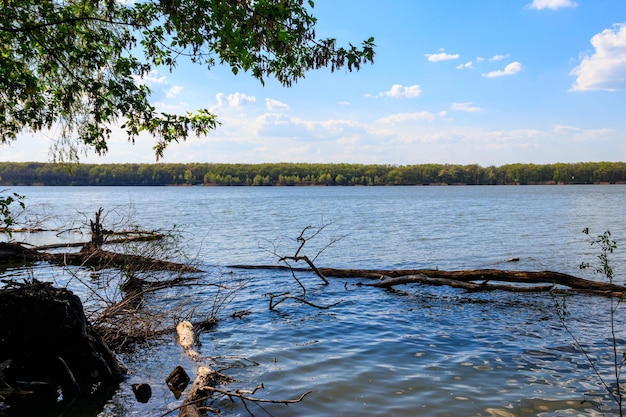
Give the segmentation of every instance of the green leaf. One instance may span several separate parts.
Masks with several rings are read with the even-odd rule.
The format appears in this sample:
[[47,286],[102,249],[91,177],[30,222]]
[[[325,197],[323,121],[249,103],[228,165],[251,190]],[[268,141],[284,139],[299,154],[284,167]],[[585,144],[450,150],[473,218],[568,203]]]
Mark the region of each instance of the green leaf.
[[85,148],[100,154],[107,153],[111,126],[123,118],[128,140],[133,142],[142,131],[153,132],[156,141],[155,155],[160,158],[167,143],[184,140],[192,133],[206,133],[217,125],[214,119],[191,119],[187,116],[163,117],[155,113],[149,88],[135,82],[135,77],[144,77],[159,66],[175,69],[181,56],[210,67],[218,63],[228,65],[235,75],[244,70],[264,84],[266,77],[273,77],[287,87],[305,76],[307,70],[330,67],[331,71],[344,67],[358,70],[362,64],[374,62],[373,37],[363,43],[361,48],[339,48],[334,39],[317,39],[315,33],[316,18],[304,6],[314,7],[313,0],[306,3],[281,0],[244,1],[167,0],[151,2],[121,2],[110,0],[79,1],[14,0],[4,3],[0,15],[0,75],[6,100],[1,104],[0,143],[15,140],[21,132],[52,129],[58,133],[55,160],[76,159]]

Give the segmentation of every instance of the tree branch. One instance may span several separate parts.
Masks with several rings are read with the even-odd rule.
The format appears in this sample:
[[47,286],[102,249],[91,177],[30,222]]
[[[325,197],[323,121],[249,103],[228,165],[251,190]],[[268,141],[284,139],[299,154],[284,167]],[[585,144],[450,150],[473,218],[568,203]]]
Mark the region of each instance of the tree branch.
[[127,22],[111,20],[92,16],[79,16],[75,17],[69,18],[51,22],[46,22],[24,27],[10,27],[0,26],[0,31],[16,34],[19,33],[27,33],[36,31],[40,29],[66,24],[88,21],[92,21],[121,26],[128,26],[136,29],[140,27],[139,25]]
[[[203,390],[218,393],[227,396],[232,399],[233,397],[238,398],[244,401],[248,401],[258,403],[266,403],[285,404],[289,404],[301,402],[306,396],[312,392],[312,390],[307,391],[303,393],[300,397],[296,399],[286,400],[276,400],[253,397],[248,396],[240,392],[234,391],[236,392],[229,391],[210,386],[206,386],[201,388]],[[253,392],[257,391],[255,389]]]

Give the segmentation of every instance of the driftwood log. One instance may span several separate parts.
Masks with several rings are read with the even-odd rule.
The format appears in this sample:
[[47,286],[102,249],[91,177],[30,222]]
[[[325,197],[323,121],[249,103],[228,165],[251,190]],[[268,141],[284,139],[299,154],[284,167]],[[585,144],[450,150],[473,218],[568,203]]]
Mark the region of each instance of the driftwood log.
[[[558,272],[548,271],[516,271],[492,269],[449,271],[426,269],[402,269],[398,270],[318,268],[315,272],[307,268],[300,268],[299,271],[313,272],[317,274],[318,271],[327,277],[340,278],[351,278],[369,280],[364,285],[386,288],[406,284],[443,285],[464,289],[470,291],[491,291],[498,290],[514,292],[537,292],[557,290],[564,291],[568,290],[586,293],[603,295],[622,296],[626,295],[626,286],[607,282],[589,280]],[[232,265],[231,268],[248,269],[268,269],[295,270],[297,269],[273,265]]]
[[202,409],[207,399],[210,395],[210,392],[204,388],[208,387],[216,387],[218,373],[205,366],[199,366],[193,383],[179,411],[179,417],[203,417]]
[[185,351],[190,350],[194,346],[196,337],[193,330],[193,326],[190,322],[185,320],[176,325],[176,329],[178,336],[178,342]]
[[[218,382],[218,373],[206,366],[198,366],[195,378],[188,392],[182,405],[179,410],[179,417],[201,417],[203,408],[207,399],[211,392],[205,389],[207,387],[215,387]],[[196,337],[193,325],[188,321],[182,321],[176,327],[178,343],[194,361],[199,361],[201,358],[200,354],[193,349],[196,341]]]
[[201,355],[194,349],[196,340],[196,335],[194,331],[194,327],[192,323],[186,320],[181,322],[176,326],[177,336],[178,342],[185,351],[194,361],[198,361],[201,359]]

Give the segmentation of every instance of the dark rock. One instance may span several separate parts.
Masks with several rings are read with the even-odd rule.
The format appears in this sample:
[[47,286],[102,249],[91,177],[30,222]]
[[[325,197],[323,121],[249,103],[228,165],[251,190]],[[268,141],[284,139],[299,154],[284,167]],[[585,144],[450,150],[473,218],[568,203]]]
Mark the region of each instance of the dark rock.
[[79,298],[67,289],[55,288],[50,284],[35,281],[27,284],[12,283],[0,290],[0,361],[1,366],[0,383],[8,388],[3,393],[7,404],[24,402],[37,403],[41,406],[71,399],[80,393],[92,394],[102,386],[118,383],[126,372],[102,339],[92,328],[85,315]]
[[180,398],[181,394],[185,389],[190,381],[190,378],[183,368],[181,366],[177,366],[168,376],[166,379],[166,383],[174,395],[176,399]]
[[145,383],[140,384],[133,384],[132,389],[138,402],[147,403],[152,395],[152,391],[150,385]]

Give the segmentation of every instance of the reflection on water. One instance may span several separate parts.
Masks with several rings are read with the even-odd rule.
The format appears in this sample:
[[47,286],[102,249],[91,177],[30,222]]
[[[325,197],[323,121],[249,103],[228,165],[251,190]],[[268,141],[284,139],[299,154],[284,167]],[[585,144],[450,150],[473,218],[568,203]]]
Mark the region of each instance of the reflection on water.
[[[201,334],[199,352],[208,357],[227,357],[218,365],[237,380],[229,387],[250,389],[263,382],[265,389],[255,394],[264,398],[290,399],[312,390],[302,403],[287,406],[279,404],[251,405],[251,411],[259,415],[288,416],[547,416],[611,414],[613,406],[583,354],[560,325],[549,294],[470,293],[443,287],[404,286],[392,291],[356,285],[356,281],[333,279],[327,287],[308,273],[300,276],[307,288],[307,300],[321,304],[340,303],[328,310],[319,310],[290,299],[271,312],[265,293],[289,291],[296,295],[300,290],[289,274],[280,271],[228,269],[227,265],[239,263],[275,263],[261,247],[281,235],[281,251],[288,251],[302,227],[326,219],[334,222],[328,230],[331,236],[348,235],[326,251],[317,263],[322,266],[376,268],[396,267],[458,269],[480,268],[514,256],[521,262],[497,267],[533,270],[548,269],[580,275],[576,265],[595,256],[579,234],[583,227],[611,228],[615,237],[626,236],[623,224],[602,224],[605,219],[622,219],[626,197],[621,188],[529,187],[387,187],[338,189],[190,189],[64,189],[62,213],[79,206],[83,212],[106,205],[112,194],[127,196],[140,208],[138,223],[151,228],[167,227],[173,219],[188,230],[190,242],[201,242],[200,261],[207,274],[203,278],[205,285],[181,296],[200,306],[215,295],[210,284],[217,280],[250,280],[248,287],[222,312],[218,328]],[[175,366],[182,365],[193,378],[197,364],[182,352],[173,337],[122,356],[122,360],[134,371],[102,413],[102,417],[158,415],[179,405],[163,381]],[[611,370],[607,300],[600,297],[570,296],[570,324],[603,373]],[[37,264],[30,272],[7,270],[1,278],[17,279],[26,276],[69,282],[62,272]],[[130,389],[131,383],[150,383],[154,394],[147,404],[137,403]],[[247,416],[242,404],[225,400],[215,403],[226,415]],[[251,314],[231,317],[231,313],[244,310]],[[623,265],[623,255],[617,252],[618,265]],[[618,328],[620,341],[626,337],[622,328]],[[55,198],[49,193],[34,198]],[[617,322],[625,321],[620,309]],[[31,188],[18,191],[29,196]]]

